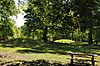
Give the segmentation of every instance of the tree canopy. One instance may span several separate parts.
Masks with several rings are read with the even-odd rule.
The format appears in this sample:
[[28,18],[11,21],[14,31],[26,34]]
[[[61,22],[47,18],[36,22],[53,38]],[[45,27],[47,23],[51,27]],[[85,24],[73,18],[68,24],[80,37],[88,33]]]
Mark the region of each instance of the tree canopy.
[[99,10],[99,6],[100,4],[99,0],[74,0],[72,3],[73,6],[72,11],[74,11],[74,14],[73,15],[78,18],[77,19],[79,22],[79,26],[81,30],[81,31],[85,31],[87,28],[89,31],[88,37],[89,41],[89,45],[90,44],[94,43],[92,42],[93,38],[92,40],[93,27],[97,25],[97,22],[99,24],[100,23],[98,19],[96,19],[100,16],[97,16],[97,15],[99,11],[97,10]]
[[1,1],[0,2],[0,37],[6,39],[8,35],[9,36],[14,36],[15,33],[14,28],[15,23],[14,22],[10,17],[12,16],[16,16],[18,14],[18,10],[15,4],[15,1],[13,0],[3,0]]
[[18,12],[17,8],[15,4],[15,1],[13,0],[4,0],[0,1],[0,17],[4,17],[2,18],[12,16],[17,14]]
[[43,40],[47,40],[47,36],[51,31],[53,35],[55,32],[56,34],[59,33],[61,33],[61,30],[64,29],[64,31],[62,31],[63,35],[65,32],[66,31],[71,30],[72,27],[70,27],[74,24],[71,19],[70,11],[70,7],[69,2],[61,0],[54,1],[52,0],[51,1],[47,0],[29,0],[28,3],[29,6],[27,10],[25,11],[27,15],[25,15],[26,21],[26,23],[25,23],[28,28],[29,28],[28,30],[32,31],[32,32],[38,29],[41,30],[42,30],[42,36]]
[[25,26],[27,29],[28,32],[29,30],[29,35],[36,35],[36,34],[40,35],[40,38],[47,41],[49,37],[53,36],[52,37],[52,39],[63,38],[68,38],[68,36],[72,35],[71,38],[73,35],[74,32],[78,30],[79,31],[83,32],[83,33],[87,31],[88,31],[88,36],[89,44],[90,44],[94,43],[92,42],[93,38],[92,39],[93,33],[92,35],[93,31],[93,30],[95,26],[99,26],[100,22],[99,18],[100,16],[99,17],[100,9],[100,1],[98,0],[28,0],[27,3],[28,3],[28,7],[25,11],[26,15],[25,16],[26,19]]

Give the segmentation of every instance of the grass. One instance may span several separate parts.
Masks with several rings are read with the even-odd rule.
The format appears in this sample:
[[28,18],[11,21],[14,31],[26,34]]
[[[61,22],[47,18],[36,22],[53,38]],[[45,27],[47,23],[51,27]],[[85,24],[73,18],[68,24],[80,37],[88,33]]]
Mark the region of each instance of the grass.
[[[46,43],[32,40],[33,39],[25,39],[17,38],[19,39],[15,39],[4,42],[6,43],[1,43],[0,46],[0,54],[5,54],[8,56],[4,58],[2,57],[0,57],[1,64],[3,62],[5,62],[19,60],[26,60],[28,61],[42,59],[49,60],[51,62],[61,62],[62,64],[69,63],[69,59],[66,59],[70,57],[68,54],[68,52],[72,51],[73,52],[89,53],[95,53],[99,55],[100,55],[100,48],[99,48],[100,46],[91,46],[76,44],[76,45],[69,42],[74,42],[70,40],[64,40],[66,39],[61,40],[57,40],[62,42],[63,40],[67,42],[65,44],[61,43],[49,42]],[[95,59],[100,60],[100,56],[99,56]],[[100,61],[96,64],[99,65],[100,65]]]
[[61,39],[53,41],[55,42],[66,43],[70,43],[68,44],[73,43],[75,42],[75,41],[67,39]]

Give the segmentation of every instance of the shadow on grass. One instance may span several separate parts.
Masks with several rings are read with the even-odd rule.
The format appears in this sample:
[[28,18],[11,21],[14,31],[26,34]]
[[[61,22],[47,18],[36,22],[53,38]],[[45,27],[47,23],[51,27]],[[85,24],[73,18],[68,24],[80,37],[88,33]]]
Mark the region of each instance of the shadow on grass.
[[7,44],[32,44],[36,42],[35,40],[27,38],[13,38],[15,39],[11,39],[4,42],[2,42],[0,43]]
[[[2,44],[3,47],[11,47],[11,48],[15,47],[30,48],[30,50],[28,49],[18,50],[15,52],[24,53],[50,53],[57,54],[55,53],[64,54],[68,54],[69,51],[75,52],[90,53],[96,53],[97,50],[100,50],[100,47],[99,49],[100,46],[95,46],[84,45],[70,44],[59,43],[51,42],[43,43],[45,42],[36,41],[32,39],[24,38],[15,38],[17,39],[12,39],[7,41],[3,43]],[[100,53],[98,53],[99,54],[100,56]]]
[[[12,48],[17,47],[30,48],[32,46],[41,44],[38,42],[40,41],[32,40],[34,39],[24,38],[14,38],[16,39],[11,39],[4,42],[1,42],[3,48],[4,47],[11,47]],[[40,44],[37,44],[38,43]]]
[[[89,64],[82,64],[78,63],[74,64],[73,65],[69,63],[67,64],[63,64],[60,62],[50,62],[46,60],[42,60],[28,61],[18,60],[16,61],[15,62],[15,63],[10,62],[2,63],[0,65],[5,66],[3,65],[10,66],[92,66]],[[18,63],[17,64],[17,62],[18,62]]]
[[25,49],[23,50],[18,50],[15,52],[24,53],[48,53],[55,54],[59,54],[66,55],[68,53],[62,52],[58,52],[56,51],[52,52],[54,51],[44,50],[38,50],[34,49],[30,50],[29,49]]

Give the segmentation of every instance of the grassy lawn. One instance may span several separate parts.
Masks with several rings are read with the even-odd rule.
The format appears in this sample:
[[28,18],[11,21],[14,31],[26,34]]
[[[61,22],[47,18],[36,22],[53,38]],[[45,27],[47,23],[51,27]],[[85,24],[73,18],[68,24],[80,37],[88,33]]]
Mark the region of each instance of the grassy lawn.
[[[100,48],[99,48],[100,46],[95,46],[79,45],[74,43],[74,44],[70,42],[74,42],[70,40],[65,40],[64,39],[62,40],[57,40],[62,42],[63,40],[65,41],[68,42],[64,44],[62,43],[49,42],[45,43],[37,41],[35,41],[31,39],[22,39],[18,38],[20,39],[15,39],[4,42],[6,43],[1,43],[0,46],[0,53],[2,56],[0,56],[0,61],[1,63],[10,61],[23,60],[29,61],[33,60],[44,59],[49,61],[50,62],[61,62],[63,64],[69,63],[70,60],[66,58],[69,58],[70,56],[69,57],[68,52],[71,52],[69,51],[74,52],[89,53],[95,53],[99,55],[100,55]],[[99,62],[97,62],[97,65],[100,65],[100,56],[96,57],[97,60],[99,60]],[[4,56],[5,56],[6,57],[2,57]]]

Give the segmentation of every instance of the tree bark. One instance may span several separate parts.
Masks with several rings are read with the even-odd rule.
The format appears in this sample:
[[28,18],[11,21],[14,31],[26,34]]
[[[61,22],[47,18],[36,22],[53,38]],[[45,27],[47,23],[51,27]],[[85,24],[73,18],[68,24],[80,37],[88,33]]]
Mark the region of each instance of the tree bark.
[[91,45],[93,44],[92,33],[92,26],[89,27],[88,39],[88,44]]
[[47,36],[48,26],[45,26],[44,29],[43,37],[42,38],[45,43],[48,39],[47,38]]

